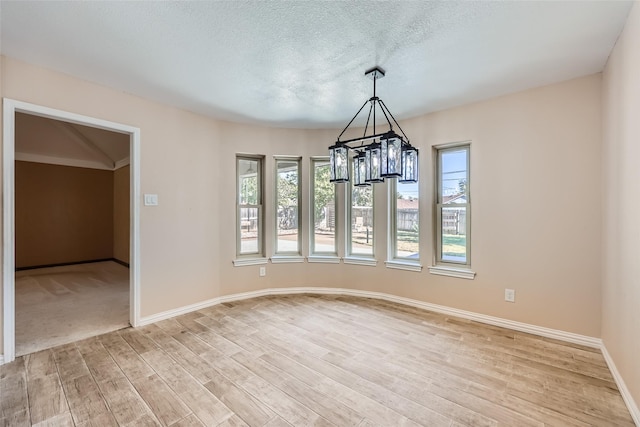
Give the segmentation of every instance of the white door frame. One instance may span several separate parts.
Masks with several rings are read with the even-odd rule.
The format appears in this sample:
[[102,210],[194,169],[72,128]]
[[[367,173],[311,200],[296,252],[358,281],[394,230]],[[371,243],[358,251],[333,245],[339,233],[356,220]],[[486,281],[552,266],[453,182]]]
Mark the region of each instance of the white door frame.
[[140,129],[135,127],[23,102],[4,98],[3,109],[3,220],[2,228],[3,244],[3,353],[0,357],[0,364],[10,362],[15,359],[15,213],[15,113],[20,112],[47,118],[94,127],[130,135],[130,261],[130,324],[135,327],[139,325],[140,317],[140,226]]

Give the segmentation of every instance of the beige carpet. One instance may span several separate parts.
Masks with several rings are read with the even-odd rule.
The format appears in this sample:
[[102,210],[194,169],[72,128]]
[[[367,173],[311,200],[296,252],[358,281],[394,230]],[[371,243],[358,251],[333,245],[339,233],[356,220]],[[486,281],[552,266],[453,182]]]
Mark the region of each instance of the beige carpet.
[[123,328],[129,326],[129,269],[112,261],[28,270],[16,272],[16,356],[24,355]]

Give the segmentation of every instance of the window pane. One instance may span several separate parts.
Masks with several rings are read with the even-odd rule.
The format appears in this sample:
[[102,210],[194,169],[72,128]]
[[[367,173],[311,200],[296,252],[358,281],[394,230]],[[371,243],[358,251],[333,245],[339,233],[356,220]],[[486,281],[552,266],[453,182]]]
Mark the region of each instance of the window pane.
[[336,253],[335,238],[335,185],[329,181],[330,177],[330,169],[328,161],[314,161],[314,186],[313,190],[314,210],[313,214],[314,220],[314,245],[312,252]]
[[238,218],[236,219],[237,233],[237,239],[236,246],[238,255],[253,255],[264,256],[263,233],[262,186],[263,160],[260,158],[243,157],[237,156],[237,190],[236,188],[238,202],[237,211]]
[[442,248],[441,259],[444,261],[466,263],[467,242],[466,227],[467,210],[463,207],[443,207],[441,212],[442,230],[441,240],[442,242]]
[[238,200],[240,205],[255,205],[259,204],[259,197],[258,164],[258,160],[239,159],[238,164],[238,177],[239,181],[238,186],[239,195]]
[[458,150],[445,151],[441,152],[441,159],[440,171],[441,171],[439,192],[440,202],[444,204],[457,203],[467,203],[467,152],[466,147]]
[[419,218],[418,183],[403,183],[397,182],[396,191],[396,234],[395,257],[402,258],[412,258],[419,259]]
[[276,228],[277,235],[276,252],[281,253],[285,252],[292,253],[299,253],[298,239],[299,229],[298,219],[299,199],[299,174],[297,161],[287,161],[279,160],[277,163],[277,224]]
[[250,254],[259,253],[259,228],[260,224],[259,217],[259,208],[255,207],[248,208],[240,208],[239,211],[240,219],[239,217],[241,243],[240,254]]
[[354,187],[352,179],[351,210],[351,253],[355,255],[364,255],[373,256],[373,190],[371,186],[367,187]]
[[437,247],[437,262],[453,263],[469,265],[469,238],[467,234],[469,229],[469,214],[470,210],[469,199],[469,145],[450,148],[443,148],[439,150],[438,161],[438,199],[437,210],[438,214]]

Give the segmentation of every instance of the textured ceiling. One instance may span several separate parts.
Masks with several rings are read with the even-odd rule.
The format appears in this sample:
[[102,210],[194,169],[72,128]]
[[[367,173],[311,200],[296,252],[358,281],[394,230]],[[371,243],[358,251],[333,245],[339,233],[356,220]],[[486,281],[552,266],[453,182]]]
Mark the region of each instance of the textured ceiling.
[[1,53],[158,101],[222,119],[289,127],[343,127],[371,93],[371,81],[362,77],[365,70],[379,64],[388,74],[378,84],[378,94],[398,119],[408,117],[601,71],[627,17],[632,1],[476,1],[381,1],[301,2],[289,1],[144,2],[1,2]]

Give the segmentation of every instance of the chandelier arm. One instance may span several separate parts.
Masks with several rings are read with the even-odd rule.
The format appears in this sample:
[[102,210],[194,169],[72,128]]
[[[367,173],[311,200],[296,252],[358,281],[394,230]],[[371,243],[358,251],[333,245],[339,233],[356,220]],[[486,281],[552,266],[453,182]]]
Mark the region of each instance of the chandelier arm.
[[393,121],[397,126],[400,131],[406,140],[407,143],[409,143],[409,139],[402,129],[401,127],[393,115],[389,110],[382,100],[380,100],[381,105],[384,107],[390,116],[393,120]]
[[[372,110],[374,107],[373,103],[370,107],[369,113],[368,115],[366,124],[364,129],[363,138],[366,137],[366,134],[371,116]],[[375,130],[374,128],[374,132],[375,134]]]
[[372,102],[373,118],[373,132],[375,135],[376,131],[376,110],[375,105],[376,107],[376,102],[375,97]]
[[[385,135],[387,133],[378,133],[380,134],[375,134],[363,137],[359,137],[344,141],[339,141],[341,142],[339,143],[344,145],[356,142],[361,142],[373,139],[379,138]],[[347,148],[354,150],[361,147],[348,147],[347,145]]]
[[[393,125],[389,119],[389,117],[387,114],[388,109],[386,109],[386,107],[382,101],[381,99],[380,102],[379,100],[381,106],[380,108],[383,113],[388,124],[389,124],[390,130],[391,132],[393,129]],[[389,115],[391,114],[389,111]]]
[[363,103],[363,104],[356,114],[355,114],[351,120],[339,135],[337,139],[338,143],[340,140],[340,138],[345,132],[353,122],[363,109],[369,101],[368,100]]

